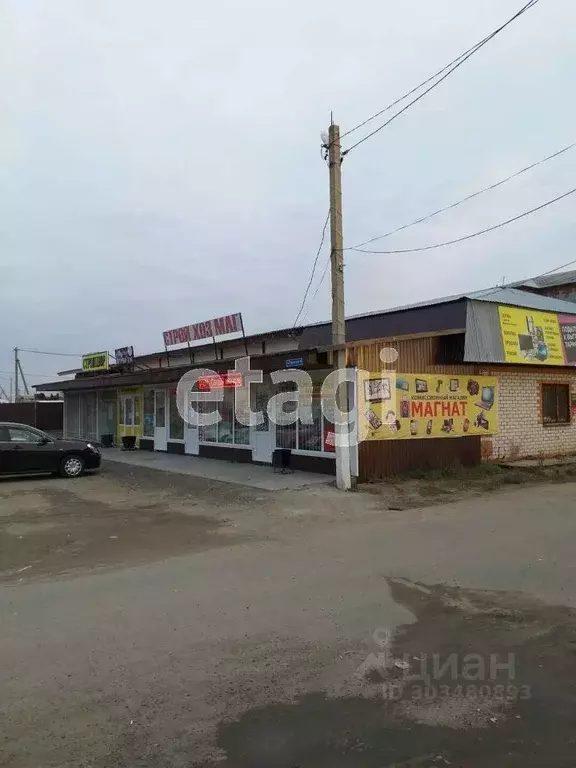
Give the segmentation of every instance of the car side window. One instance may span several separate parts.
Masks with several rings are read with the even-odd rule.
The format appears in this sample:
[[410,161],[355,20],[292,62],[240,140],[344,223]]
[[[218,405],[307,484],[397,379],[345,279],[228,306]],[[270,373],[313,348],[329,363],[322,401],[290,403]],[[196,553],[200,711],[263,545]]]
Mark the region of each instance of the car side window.
[[26,429],[18,428],[8,428],[8,432],[10,436],[10,442],[18,442],[37,443],[40,438],[39,434]]

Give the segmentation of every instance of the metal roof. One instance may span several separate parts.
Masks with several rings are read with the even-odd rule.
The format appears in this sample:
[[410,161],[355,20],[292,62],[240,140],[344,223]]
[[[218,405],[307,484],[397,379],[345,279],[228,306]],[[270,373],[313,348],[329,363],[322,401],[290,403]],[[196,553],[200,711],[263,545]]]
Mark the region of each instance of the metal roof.
[[522,307],[536,310],[568,314],[576,314],[576,303],[562,300],[556,298],[508,287],[491,289],[487,291],[480,291],[468,294],[464,297],[476,301],[485,301],[493,303]]
[[[576,303],[562,300],[512,287],[495,287],[478,291],[456,294],[431,300],[346,317],[347,335],[352,342],[371,338],[365,324],[361,322],[370,318],[384,317],[396,313],[405,313],[413,310],[429,308],[428,315],[433,311],[431,308],[442,305],[454,305],[454,307],[446,307],[446,312],[458,310],[458,302],[475,301],[529,308],[534,310],[576,315]],[[320,322],[288,329],[272,331],[270,335],[288,333],[301,334],[299,351],[326,346],[330,343],[330,322]],[[438,318],[434,318],[421,328],[406,327],[383,330],[377,334],[381,336],[428,332],[433,333],[446,327],[453,329],[463,327],[465,323],[453,318],[447,325],[440,327]],[[114,386],[114,376],[108,375],[102,377],[83,379],[77,379],[67,387],[56,387],[54,382],[35,386],[36,391],[43,391],[78,388],[85,387],[88,380],[92,386],[100,385],[104,380],[108,386]],[[263,333],[247,337],[248,340],[269,335]],[[192,349],[202,349],[205,344]],[[175,351],[180,352],[187,350],[183,348]],[[176,367],[167,370],[175,371]],[[163,370],[155,368],[151,371]],[[399,320],[404,316],[398,315]],[[357,325],[356,332],[352,331]]]
[[[511,286],[497,287],[477,291],[455,294],[405,305],[401,305],[393,307],[360,314],[347,316],[345,320],[352,320],[400,312],[458,301],[465,299],[485,301],[553,312],[565,312],[571,314],[576,314],[576,304],[523,290],[519,290]],[[328,321],[308,325],[311,327],[327,325]]]
[[523,287],[535,289],[540,289],[571,284],[576,283],[576,269],[564,272],[534,277],[523,281],[519,281],[511,284],[511,287]]

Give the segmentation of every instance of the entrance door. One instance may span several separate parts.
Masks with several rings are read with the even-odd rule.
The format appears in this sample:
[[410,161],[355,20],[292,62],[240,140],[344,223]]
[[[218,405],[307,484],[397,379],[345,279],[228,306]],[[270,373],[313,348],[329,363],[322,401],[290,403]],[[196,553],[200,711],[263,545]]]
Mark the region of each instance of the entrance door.
[[251,428],[252,461],[256,462],[267,463],[272,463],[272,456],[275,445],[276,432],[275,431],[275,425],[270,420],[267,411],[267,407],[270,396],[270,391],[268,387],[255,385],[251,388],[254,393],[253,398],[253,410],[262,413],[264,420],[262,424],[256,425]]
[[[189,403],[189,414],[185,420],[184,429],[185,454],[190,455],[199,455],[199,429],[197,423],[195,423],[195,419],[190,412],[195,407]],[[198,407],[199,403],[195,403],[196,407]]]
[[163,390],[155,390],[155,417],[154,440],[154,450],[163,451],[167,451],[167,436],[166,413],[166,392]]

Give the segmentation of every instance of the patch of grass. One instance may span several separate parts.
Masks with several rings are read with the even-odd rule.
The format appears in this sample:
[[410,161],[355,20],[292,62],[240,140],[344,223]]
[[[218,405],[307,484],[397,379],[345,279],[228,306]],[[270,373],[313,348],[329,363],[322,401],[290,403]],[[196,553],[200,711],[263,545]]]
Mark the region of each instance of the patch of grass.
[[419,500],[423,503],[441,503],[474,494],[486,493],[512,485],[528,485],[540,482],[573,482],[576,478],[576,462],[562,465],[547,466],[541,465],[526,467],[508,467],[495,464],[483,464],[471,467],[465,467],[458,465],[442,468],[414,470],[394,476],[380,482],[374,482],[362,488],[373,494],[388,495],[392,489],[398,502],[407,507],[417,506]]

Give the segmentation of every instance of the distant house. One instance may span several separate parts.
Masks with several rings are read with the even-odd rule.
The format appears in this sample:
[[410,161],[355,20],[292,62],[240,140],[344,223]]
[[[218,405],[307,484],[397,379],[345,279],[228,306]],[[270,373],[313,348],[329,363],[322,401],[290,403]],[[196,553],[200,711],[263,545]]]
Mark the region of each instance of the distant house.
[[576,302],[576,270],[547,275],[513,283],[508,286],[515,288],[571,302]]

